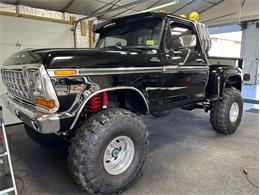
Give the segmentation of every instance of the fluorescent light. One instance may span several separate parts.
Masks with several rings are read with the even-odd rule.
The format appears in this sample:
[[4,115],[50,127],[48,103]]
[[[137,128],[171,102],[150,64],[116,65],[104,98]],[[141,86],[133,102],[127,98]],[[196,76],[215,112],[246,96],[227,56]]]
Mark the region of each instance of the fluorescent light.
[[172,29],[172,31],[185,32],[189,30],[185,28],[184,28],[176,27]]
[[59,57],[54,57],[54,61],[57,60],[68,60],[74,58],[71,56],[61,56]]
[[172,31],[171,34],[174,35],[179,35],[183,33],[181,32],[180,32]]
[[180,0],[176,0],[170,3],[167,3],[156,7],[145,10],[139,13],[148,12],[155,11],[160,9],[174,5],[180,2],[178,1]]

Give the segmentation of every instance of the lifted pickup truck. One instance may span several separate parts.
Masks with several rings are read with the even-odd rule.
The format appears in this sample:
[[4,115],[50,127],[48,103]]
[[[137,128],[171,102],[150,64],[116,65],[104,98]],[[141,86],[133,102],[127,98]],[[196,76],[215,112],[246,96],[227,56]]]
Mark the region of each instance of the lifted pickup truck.
[[94,31],[99,34],[99,38],[94,49],[32,49],[20,51],[6,60],[1,71],[3,81],[8,91],[3,99],[7,108],[24,122],[25,130],[32,139],[41,144],[48,144],[55,143],[56,136],[63,136],[70,141],[68,163],[73,176],[83,189],[89,193],[103,193],[107,194],[120,193],[132,185],[142,173],[149,146],[148,131],[139,116],[157,113],[179,107],[188,110],[196,108],[202,108],[206,111],[210,111],[210,121],[214,130],[222,134],[233,134],[240,123],[243,111],[243,102],[241,97],[242,73],[241,69],[237,66],[221,64],[209,64],[208,53],[211,43],[207,29],[203,24],[165,13],[143,13],[114,19],[96,26]]

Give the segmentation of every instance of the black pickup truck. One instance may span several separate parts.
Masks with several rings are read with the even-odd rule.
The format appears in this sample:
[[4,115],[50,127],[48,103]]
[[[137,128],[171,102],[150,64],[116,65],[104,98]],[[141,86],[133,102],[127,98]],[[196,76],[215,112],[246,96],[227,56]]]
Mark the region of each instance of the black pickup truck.
[[38,143],[48,145],[53,144],[58,136],[66,138],[70,142],[68,162],[72,174],[81,187],[89,193],[103,193],[107,194],[120,193],[132,185],[142,173],[149,146],[148,130],[138,115],[154,114],[176,108],[182,108],[188,110],[200,108],[210,112],[210,121],[214,130],[222,134],[233,134],[240,123],[243,111],[243,103],[240,92],[243,79],[241,67],[225,64],[210,64],[207,53],[211,46],[211,42],[206,25],[166,13],[143,13],[134,15],[113,19],[95,27],[94,31],[99,34],[99,38],[94,49],[29,49],[20,51],[6,60],[1,70],[2,79],[8,91],[3,97],[6,107],[20,119],[24,122],[25,129],[29,136]]

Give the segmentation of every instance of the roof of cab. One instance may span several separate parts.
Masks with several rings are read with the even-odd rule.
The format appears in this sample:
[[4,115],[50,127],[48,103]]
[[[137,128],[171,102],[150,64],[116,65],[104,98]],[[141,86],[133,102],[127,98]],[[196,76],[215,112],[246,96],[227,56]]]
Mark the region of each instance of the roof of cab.
[[149,12],[142,12],[144,13],[139,13],[131,15],[115,18],[112,19],[105,22],[103,22],[97,25],[93,28],[93,31],[98,33],[101,30],[107,25],[114,22],[124,22],[128,20],[133,20],[141,18],[151,17],[162,18],[169,18],[167,17],[178,18],[180,20],[192,22],[194,22],[190,20],[179,16],[168,13]]

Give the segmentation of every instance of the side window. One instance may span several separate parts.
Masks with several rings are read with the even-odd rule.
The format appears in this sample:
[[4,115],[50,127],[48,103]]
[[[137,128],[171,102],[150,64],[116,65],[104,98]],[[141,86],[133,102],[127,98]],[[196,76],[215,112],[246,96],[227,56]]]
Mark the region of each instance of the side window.
[[184,24],[180,24],[175,22],[171,22],[168,29],[165,41],[165,49],[167,54],[171,61],[173,61],[176,63],[181,64],[179,65],[185,64],[189,57],[191,57],[193,53],[194,54],[199,52],[199,47],[197,41],[197,37],[192,27],[188,25]]

